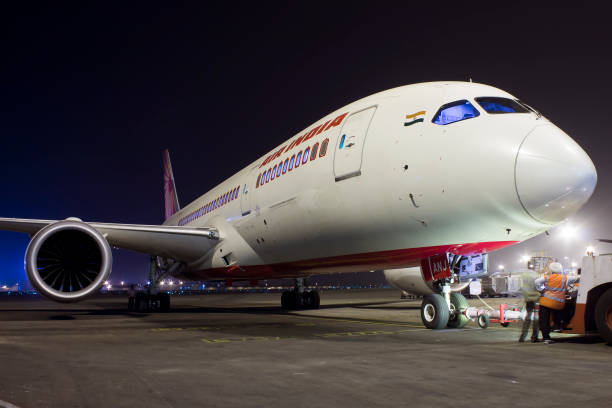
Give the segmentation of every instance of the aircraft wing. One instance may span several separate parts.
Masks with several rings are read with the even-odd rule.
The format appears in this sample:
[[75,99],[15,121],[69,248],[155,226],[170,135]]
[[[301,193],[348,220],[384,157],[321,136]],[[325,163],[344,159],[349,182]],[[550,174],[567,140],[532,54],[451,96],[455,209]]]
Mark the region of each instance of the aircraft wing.
[[[107,240],[112,247],[124,249],[149,254],[172,258],[180,261],[189,262],[200,258],[219,241],[219,232],[213,228],[191,228],[174,226],[102,223],[90,222],[84,222],[100,232]],[[46,226],[59,221],[51,220],[19,219],[13,218],[0,218],[0,230],[4,230],[27,233],[31,236]]]

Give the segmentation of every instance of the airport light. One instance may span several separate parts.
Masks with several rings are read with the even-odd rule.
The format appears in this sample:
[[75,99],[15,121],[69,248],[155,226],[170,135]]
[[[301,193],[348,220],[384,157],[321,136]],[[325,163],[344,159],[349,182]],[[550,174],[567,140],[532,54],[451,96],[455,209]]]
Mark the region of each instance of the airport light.
[[504,266],[500,264],[499,266],[498,264],[498,269],[501,270],[505,269],[504,268]]
[[121,286],[124,286],[124,281],[122,281],[120,282]]
[[179,281],[179,284],[182,285],[183,285],[183,281]]
[[576,268],[578,266],[576,262],[572,262],[571,265],[572,268]]
[[595,250],[593,246],[588,246],[586,249],[587,256],[594,256],[594,250]]
[[160,283],[161,286],[164,286],[165,285],[165,281],[163,279]]
[[169,282],[170,287],[171,286],[172,286],[174,282],[171,280]]
[[104,285],[109,285],[109,281],[107,279],[104,283]]

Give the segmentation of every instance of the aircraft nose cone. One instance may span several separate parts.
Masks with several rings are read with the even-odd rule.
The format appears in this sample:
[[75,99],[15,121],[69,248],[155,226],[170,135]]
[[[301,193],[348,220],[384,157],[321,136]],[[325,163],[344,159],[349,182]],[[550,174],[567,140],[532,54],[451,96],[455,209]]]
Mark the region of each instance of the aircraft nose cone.
[[584,150],[571,138],[558,128],[552,125],[542,125],[535,128],[526,138],[521,146],[516,160],[515,173],[516,188],[520,201],[527,212],[536,219],[544,223],[555,224],[570,216],[586,203],[594,191],[597,180],[597,174],[593,163]]

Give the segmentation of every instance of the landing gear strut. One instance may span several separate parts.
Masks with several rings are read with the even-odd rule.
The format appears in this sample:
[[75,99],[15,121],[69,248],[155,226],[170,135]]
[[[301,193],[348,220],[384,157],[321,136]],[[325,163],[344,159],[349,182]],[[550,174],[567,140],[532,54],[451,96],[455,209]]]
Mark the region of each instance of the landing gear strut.
[[286,310],[309,309],[318,309],[320,304],[320,297],[318,291],[313,289],[309,290],[305,290],[305,282],[303,278],[297,278],[294,290],[283,291],[281,298],[281,307]]

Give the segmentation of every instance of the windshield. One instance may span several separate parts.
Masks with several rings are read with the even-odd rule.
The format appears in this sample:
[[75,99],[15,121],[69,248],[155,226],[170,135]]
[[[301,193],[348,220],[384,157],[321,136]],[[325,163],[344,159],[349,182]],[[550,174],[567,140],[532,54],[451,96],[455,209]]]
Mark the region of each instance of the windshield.
[[435,115],[432,122],[439,125],[445,125],[479,116],[478,110],[467,100],[461,100],[449,103],[442,106]]
[[499,97],[479,97],[475,99],[477,103],[488,113],[493,114],[518,113],[528,113],[530,112],[527,108],[516,101],[511,99]]

